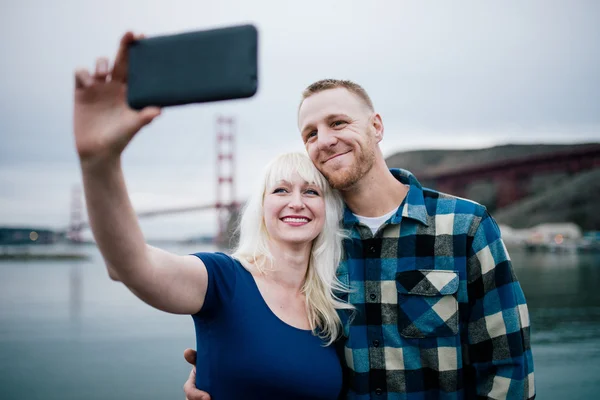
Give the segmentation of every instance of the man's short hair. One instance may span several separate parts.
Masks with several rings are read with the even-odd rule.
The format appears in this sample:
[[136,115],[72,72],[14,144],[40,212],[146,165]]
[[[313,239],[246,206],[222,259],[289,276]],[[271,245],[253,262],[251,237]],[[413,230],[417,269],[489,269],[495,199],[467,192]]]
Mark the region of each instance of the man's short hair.
[[374,111],[374,107],[370,98],[365,89],[356,83],[349,80],[328,79],[324,79],[313,83],[310,85],[303,91],[301,104],[307,98],[315,94],[326,90],[340,88],[344,88],[361,98],[371,111]]

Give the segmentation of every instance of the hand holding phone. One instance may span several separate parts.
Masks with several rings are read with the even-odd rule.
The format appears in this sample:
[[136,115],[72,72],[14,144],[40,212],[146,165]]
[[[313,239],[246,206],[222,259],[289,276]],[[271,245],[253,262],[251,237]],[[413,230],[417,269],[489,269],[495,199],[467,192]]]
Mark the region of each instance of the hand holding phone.
[[155,106],[162,107],[251,97],[256,93],[258,85],[258,32],[251,24],[231,27],[141,39],[130,44],[128,51],[127,100],[131,108],[141,109],[147,106]]
[[86,68],[78,68],[75,73],[75,81],[73,111],[73,124],[76,148],[83,165],[114,165],[113,161],[118,158],[133,136],[144,126],[148,124],[161,113],[161,109],[157,107],[146,107],[138,111],[130,108],[126,99],[128,62],[127,58],[129,45],[134,41],[141,39],[141,35],[135,35],[131,32],[126,32],[122,38],[114,62],[114,66],[111,70],[109,59],[103,57],[96,60],[96,69],[91,71]]

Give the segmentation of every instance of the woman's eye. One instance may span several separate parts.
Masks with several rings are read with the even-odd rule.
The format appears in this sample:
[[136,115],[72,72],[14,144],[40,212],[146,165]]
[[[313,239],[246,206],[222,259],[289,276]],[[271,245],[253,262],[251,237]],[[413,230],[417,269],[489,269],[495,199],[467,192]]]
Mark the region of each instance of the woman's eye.
[[284,188],[278,188],[274,189],[273,193],[285,193],[288,191]]
[[313,189],[307,189],[306,192],[307,194],[319,196],[319,192],[317,190]]

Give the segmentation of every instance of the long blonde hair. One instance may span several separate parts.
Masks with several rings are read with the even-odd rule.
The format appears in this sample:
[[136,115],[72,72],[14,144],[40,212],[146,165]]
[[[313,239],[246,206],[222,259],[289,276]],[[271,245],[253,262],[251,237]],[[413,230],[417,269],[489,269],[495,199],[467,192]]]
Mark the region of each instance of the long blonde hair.
[[325,340],[329,346],[340,334],[341,323],[337,309],[354,309],[349,304],[341,301],[334,293],[349,292],[336,277],[336,270],[342,257],[342,240],[344,236],[340,222],[343,210],[343,204],[340,194],[330,187],[323,175],[315,168],[309,157],[302,153],[286,153],[275,158],[265,169],[259,188],[250,197],[243,210],[239,226],[240,240],[232,256],[240,260],[247,269],[249,263],[261,273],[267,273],[272,264],[273,258],[268,246],[270,238],[265,226],[263,204],[266,189],[283,180],[291,181],[294,173],[298,173],[302,179],[317,186],[324,195],[326,217],[323,229],[313,241],[308,267],[302,291],[305,295],[309,323],[313,333]]

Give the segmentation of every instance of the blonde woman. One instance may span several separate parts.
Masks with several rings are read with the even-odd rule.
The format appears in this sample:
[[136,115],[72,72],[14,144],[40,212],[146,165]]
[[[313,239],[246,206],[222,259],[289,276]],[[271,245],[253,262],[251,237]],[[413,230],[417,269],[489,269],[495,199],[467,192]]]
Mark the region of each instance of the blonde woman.
[[91,74],[85,70],[76,71],[74,131],[77,150],[80,158],[90,224],[111,278],[124,284],[138,297],[155,308],[172,313],[192,315],[196,329],[198,357],[196,387],[211,393],[213,399],[337,399],[342,385],[341,367],[332,343],[339,336],[341,324],[336,310],[351,307],[335,298],[334,291],[344,290],[334,276],[341,257],[341,233],[339,225],[343,203],[306,155],[293,153],[280,156],[268,165],[259,186],[245,208],[241,221],[239,246],[231,257],[222,253],[201,253],[185,256],[175,255],[146,244],[127,193],[120,161],[122,152],[135,134],[161,113],[159,109],[149,107],[138,112],[129,108],[125,100],[127,63],[125,50],[135,36],[128,32],[123,38],[113,68],[109,71],[107,59],[98,59],[95,72]]

